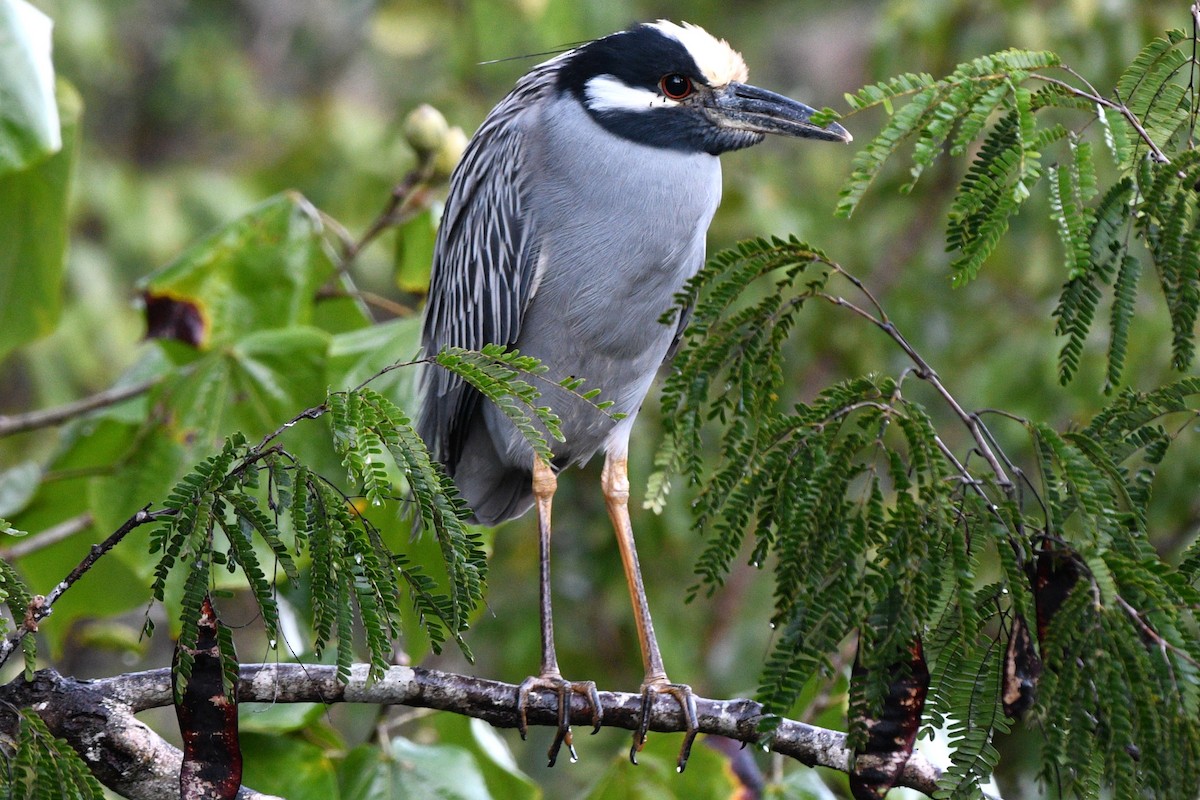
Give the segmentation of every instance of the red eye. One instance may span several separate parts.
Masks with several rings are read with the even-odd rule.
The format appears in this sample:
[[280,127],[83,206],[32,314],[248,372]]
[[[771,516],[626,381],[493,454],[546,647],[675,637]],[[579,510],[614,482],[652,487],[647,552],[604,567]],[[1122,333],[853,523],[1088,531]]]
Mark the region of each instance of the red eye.
[[694,88],[691,79],[679,74],[668,74],[660,80],[660,87],[664,95],[669,98],[675,100],[680,100],[692,94]]

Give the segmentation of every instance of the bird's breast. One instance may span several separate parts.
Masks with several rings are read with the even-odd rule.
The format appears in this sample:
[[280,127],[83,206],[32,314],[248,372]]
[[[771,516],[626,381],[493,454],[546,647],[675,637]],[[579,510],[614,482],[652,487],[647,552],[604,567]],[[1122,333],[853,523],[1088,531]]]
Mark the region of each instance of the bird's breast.
[[539,249],[534,304],[546,306],[572,335],[585,339],[592,348],[636,355],[662,346],[664,335],[668,344],[674,332],[656,321],[672,305],[674,296],[703,262],[706,231],[721,197],[720,162],[713,156],[639,145],[606,132],[570,97],[548,103],[542,114],[525,192]]

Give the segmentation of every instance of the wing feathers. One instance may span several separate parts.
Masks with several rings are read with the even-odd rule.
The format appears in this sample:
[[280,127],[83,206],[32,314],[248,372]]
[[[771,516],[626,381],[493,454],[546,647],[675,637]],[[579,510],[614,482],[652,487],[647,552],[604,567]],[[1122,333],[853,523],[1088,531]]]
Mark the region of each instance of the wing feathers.
[[[437,237],[423,336],[423,352],[430,357],[448,345],[477,350],[488,344],[510,345],[516,342],[534,281],[536,255],[534,221],[526,214],[524,168],[526,127],[535,124],[540,100],[553,89],[558,58],[530,71],[492,112],[472,139],[454,175]],[[427,366],[422,380],[423,394],[418,430],[433,453],[453,475],[471,418],[478,408],[479,394],[455,376],[435,366]]]

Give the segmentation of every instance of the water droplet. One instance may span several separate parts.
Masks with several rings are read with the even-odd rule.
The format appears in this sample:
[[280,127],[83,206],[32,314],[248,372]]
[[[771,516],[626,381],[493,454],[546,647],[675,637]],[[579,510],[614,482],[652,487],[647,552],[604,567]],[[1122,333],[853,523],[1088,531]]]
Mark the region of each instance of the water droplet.
[[677,765],[676,769],[677,773],[681,774],[684,770],[684,767],[682,766]]
[[269,643],[269,647],[273,650],[277,648],[277,641],[274,639],[270,639]]
[[770,622],[769,625],[770,629],[774,630],[775,628],[776,630],[776,623],[772,622]]

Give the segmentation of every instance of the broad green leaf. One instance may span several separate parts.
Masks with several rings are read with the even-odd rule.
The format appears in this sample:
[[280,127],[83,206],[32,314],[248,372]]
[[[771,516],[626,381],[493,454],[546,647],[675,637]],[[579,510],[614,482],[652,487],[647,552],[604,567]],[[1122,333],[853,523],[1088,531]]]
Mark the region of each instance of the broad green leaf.
[[239,711],[239,729],[241,733],[260,733],[274,735],[306,729],[321,724],[328,711],[327,707],[320,704],[310,703],[241,703]]
[[492,796],[506,800],[537,800],[542,797],[541,789],[528,775],[520,770],[506,742],[496,732],[494,728],[481,720],[454,714],[438,714],[433,721],[444,744],[461,746],[472,753]]
[[769,786],[766,796],[772,800],[837,800],[838,795],[828,788],[822,780],[818,771],[813,769],[801,767],[792,771],[779,783]]
[[[129,428],[132,447],[118,458],[112,470],[89,480],[86,492],[89,509],[93,517],[95,529],[105,535],[115,530],[140,509],[149,505],[157,507],[189,464],[187,448],[172,435],[172,431],[161,425],[145,431]],[[113,553],[113,557],[123,559],[149,583],[155,565],[145,558],[144,551],[124,547]]]
[[[61,306],[61,288],[67,237],[67,207],[70,181],[75,160],[77,133],[81,104],[73,89],[62,85],[58,94],[62,118],[62,148],[53,156],[25,169],[0,175],[0,278],[0,361],[16,347],[50,332],[57,323]],[[0,118],[4,114],[5,98],[0,90]],[[0,63],[0,80],[3,81],[4,65]],[[0,43],[0,62],[5,47]],[[0,9],[5,8],[5,0],[0,0]]]
[[477,761],[467,749],[450,745],[422,745],[403,738],[395,738],[392,743],[392,761],[389,766],[393,795],[382,795],[419,800],[426,798],[444,800],[488,800],[492,797]]
[[428,209],[402,224],[396,231],[395,260],[395,278],[397,286],[403,291],[423,296],[428,291],[437,226],[432,209]]
[[[72,633],[77,621],[111,617],[135,609],[141,609],[150,597],[147,581],[120,558],[106,557],[98,560],[91,569],[64,594],[54,606],[54,614],[39,626],[39,636],[50,644],[50,656],[59,659],[73,640]],[[87,555],[92,544],[106,538],[113,531],[100,531],[92,527],[72,537],[25,556],[18,565],[32,593],[46,594]],[[49,503],[61,502],[65,506],[75,501],[78,493],[63,485],[55,485],[52,491],[39,493],[39,501]],[[145,551],[145,528],[133,532],[123,541],[122,549]],[[48,526],[40,515],[31,514],[23,524],[33,537]]]
[[524,795],[495,795],[491,794],[476,762],[466,749],[449,745],[421,745],[402,738],[393,739],[391,757],[375,746],[363,745],[349,752],[339,771],[339,780],[342,800],[492,800],[517,800]]
[[25,508],[34,495],[41,481],[42,471],[37,462],[27,461],[0,472],[0,517],[14,517]]
[[0,0],[0,174],[23,169],[62,149],[63,142],[55,93],[54,71],[51,56],[51,31],[53,23],[47,16],[24,0]]
[[[46,529],[91,510],[89,483],[128,453],[138,427],[107,419],[85,419],[65,428],[60,453],[46,467],[46,473],[31,503],[12,523],[35,537]],[[103,558],[56,603],[54,614],[41,625],[39,635],[51,645],[52,653],[60,653],[76,619],[117,614],[142,607],[149,597],[148,582],[129,562],[145,549],[145,528],[131,533],[120,548]],[[94,523],[77,534],[21,558],[17,564],[32,592],[45,594],[77,565],[87,554],[89,547],[110,535],[115,528],[102,528]]]
[[[416,358],[420,348],[421,319],[415,316],[394,320],[369,327],[336,335],[331,342],[329,356],[329,383],[336,388],[350,388],[360,384],[391,364]],[[416,366],[393,371],[373,381],[370,386],[406,409],[415,407],[412,402],[415,397],[415,380],[419,370]]]
[[235,341],[252,332],[311,323],[316,290],[334,271],[326,246],[324,227],[317,210],[301,195],[291,192],[273,197],[197,242],[169,265],[148,277],[141,286],[149,309],[160,303],[164,315],[188,320],[189,336],[151,330],[151,335],[180,338],[207,350]]
[[243,784],[265,793],[285,797],[289,800],[328,800],[339,797],[335,764],[325,750],[299,738],[274,734],[243,733],[240,738],[243,756]]
[[82,649],[97,649],[135,657],[144,657],[149,650],[150,642],[140,635],[140,625],[109,619],[97,619],[84,626],[77,627],[72,631],[71,642],[72,646]]
[[676,771],[676,760],[682,735],[654,734],[647,739],[646,747],[638,754],[638,766],[632,765],[623,753],[614,759],[610,767],[586,796],[587,800],[726,800],[738,792],[741,787],[723,755],[705,745],[702,738],[693,746],[686,770],[681,774]]
[[297,327],[251,333],[235,343],[205,355],[186,376],[162,390],[175,414],[173,422],[179,439],[197,442],[203,453],[209,447],[217,445],[231,432],[240,431],[251,437],[263,436],[304,409],[320,404],[325,396],[325,365],[329,336],[317,328]]
[[373,744],[364,744],[350,750],[338,767],[339,800],[374,800],[393,797],[385,767],[384,756],[380,751],[379,747]]

